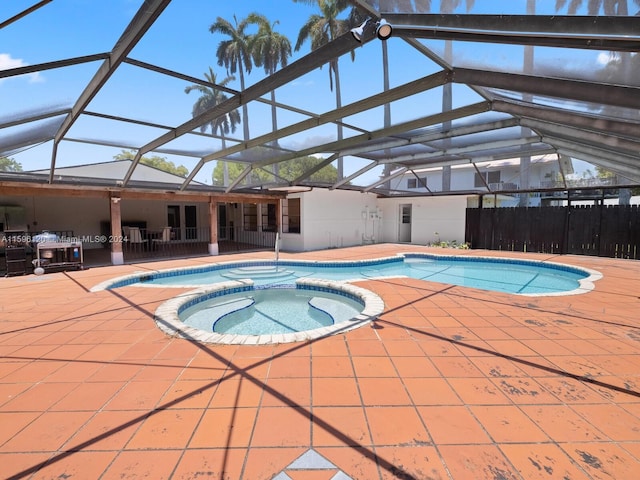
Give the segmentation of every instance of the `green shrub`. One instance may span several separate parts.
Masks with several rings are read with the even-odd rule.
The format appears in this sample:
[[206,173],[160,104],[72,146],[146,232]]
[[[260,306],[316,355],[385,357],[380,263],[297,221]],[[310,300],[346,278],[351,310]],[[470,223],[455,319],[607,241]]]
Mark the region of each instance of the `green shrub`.
[[428,246],[435,247],[443,248],[464,249],[470,249],[470,245],[466,242],[460,243],[456,240],[448,241],[443,241],[439,240],[428,244]]

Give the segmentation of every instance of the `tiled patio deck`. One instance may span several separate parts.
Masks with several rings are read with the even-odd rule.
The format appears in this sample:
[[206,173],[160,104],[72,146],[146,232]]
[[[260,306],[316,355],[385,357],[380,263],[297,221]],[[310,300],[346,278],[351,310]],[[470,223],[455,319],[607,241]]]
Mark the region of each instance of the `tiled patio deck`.
[[[48,479],[251,479],[492,479],[636,479],[640,471],[640,262],[586,257],[510,254],[589,267],[605,274],[592,293],[562,297],[521,297],[406,279],[358,282],[384,298],[386,311],[374,325],[309,343],[253,347],[200,345],[162,335],[153,322],[155,307],[181,290],[130,287],[94,293],[87,291],[101,281],[135,271],[269,256],[259,253],[89,269],[84,271],[0,279],[0,477]],[[436,251],[413,246],[376,245],[285,256],[280,258],[357,259],[386,256],[402,251]],[[483,251],[455,251],[465,255],[500,255]]]

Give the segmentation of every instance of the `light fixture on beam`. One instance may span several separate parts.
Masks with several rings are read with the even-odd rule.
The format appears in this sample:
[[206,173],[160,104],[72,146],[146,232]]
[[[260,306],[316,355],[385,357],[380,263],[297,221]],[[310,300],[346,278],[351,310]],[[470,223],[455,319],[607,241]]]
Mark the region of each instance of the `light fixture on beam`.
[[381,40],[386,40],[392,35],[393,29],[391,25],[383,18],[377,22],[376,35]]
[[[375,23],[375,30],[377,37],[381,40],[387,40],[391,36],[393,28],[385,19],[381,19]],[[352,35],[358,42],[362,43],[365,36],[368,38],[368,35],[365,35],[365,30],[367,26],[371,19],[367,19],[359,26],[351,29],[350,31]]]
[[371,19],[367,19],[359,26],[352,29],[351,28],[351,33],[354,38],[359,42],[361,43],[364,32],[365,27],[369,21]]

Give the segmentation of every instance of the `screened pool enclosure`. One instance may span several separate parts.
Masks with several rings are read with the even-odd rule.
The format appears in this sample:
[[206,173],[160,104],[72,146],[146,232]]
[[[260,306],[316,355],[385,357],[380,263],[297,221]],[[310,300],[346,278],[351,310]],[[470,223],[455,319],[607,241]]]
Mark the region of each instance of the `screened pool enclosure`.
[[[450,184],[458,166],[471,164],[485,182],[461,192],[514,192],[596,186],[633,187],[640,184],[640,7],[636,1],[567,2],[559,1],[383,1],[365,0],[317,2],[244,2],[235,18],[215,2],[195,8],[193,3],[152,0],[128,2],[127,10],[118,11],[118,5],[95,6],[71,15],[72,1],[8,1],[0,7],[1,83],[3,106],[0,116],[0,156],[18,161],[24,171],[3,174],[3,181],[226,193],[287,191],[311,187],[358,190],[387,196],[461,193]],[[289,40],[289,49],[274,57],[272,43],[247,53],[242,68],[228,59],[220,62],[219,47],[231,38],[212,27],[222,19],[234,28],[262,9],[268,24],[249,23],[243,31],[247,42],[277,31]],[[114,180],[64,175],[63,167],[107,162],[125,150],[132,162],[122,177]],[[182,180],[174,185],[134,177],[142,158],[159,156],[187,168]],[[303,37],[303,28],[314,15],[322,17],[319,4],[332,4],[337,15],[336,28]],[[507,159],[520,159],[519,173],[493,183],[481,174]],[[557,161],[557,173],[543,182],[533,182],[527,174],[531,165],[543,159]],[[418,188],[407,189],[407,176],[418,178]],[[24,42],[38,31],[37,49]],[[420,184],[420,179],[433,177],[437,171],[438,182]],[[198,102],[209,95],[209,103]]]

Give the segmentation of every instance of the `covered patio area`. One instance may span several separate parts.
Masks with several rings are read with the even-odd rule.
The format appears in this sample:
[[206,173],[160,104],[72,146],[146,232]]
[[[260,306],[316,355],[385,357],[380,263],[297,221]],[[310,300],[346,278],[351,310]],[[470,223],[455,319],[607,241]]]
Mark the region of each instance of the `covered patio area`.
[[604,274],[590,293],[559,297],[524,297],[402,278],[356,282],[383,297],[385,312],[370,326],[309,342],[264,346],[203,345],[164,335],[153,323],[155,309],[164,301],[181,293],[181,289],[128,287],[91,293],[91,287],[110,278],[135,272],[223,261],[270,258],[263,252],[92,268],[86,270],[0,279],[0,462],[3,478],[138,478],[295,479],[299,478],[370,479],[410,478],[457,479],[632,479],[640,469],[640,296],[640,264],[634,261],[589,257],[435,249],[412,245],[381,244],[294,254],[281,254],[282,258],[329,260],[364,259],[414,252],[530,258],[588,267]]

